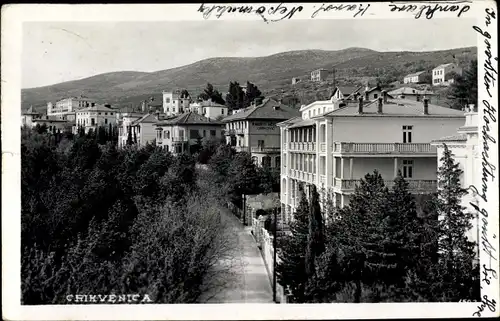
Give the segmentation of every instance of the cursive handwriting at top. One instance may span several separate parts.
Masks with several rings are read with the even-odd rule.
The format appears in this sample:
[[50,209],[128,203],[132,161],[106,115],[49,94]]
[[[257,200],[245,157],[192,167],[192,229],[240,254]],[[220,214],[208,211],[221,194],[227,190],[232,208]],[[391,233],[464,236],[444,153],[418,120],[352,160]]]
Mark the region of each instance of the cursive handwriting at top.
[[[256,14],[261,16],[266,22],[270,20],[274,22],[275,21],[279,21],[285,19],[290,19],[294,16],[296,12],[300,12],[303,10],[303,6],[295,6],[290,9],[286,6],[281,3],[276,6],[275,5],[269,6],[265,6],[263,5],[256,7],[245,5],[236,6],[226,5],[207,5],[204,3],[202,3],[197,11],[202,13],[204,19],[208,19],[213,13],[216,18],[221,18],[224,14],[228,13],[251,14]],[[274,16],[277,18],[273,20]]]
[[313,13],[310,18],[315,18],[320,12],[337,11],[356,11],[353,17],[362,16],[364,15],[370,6],[370,4],[363,6],[363,4],[355,5],[357,4],[330,4],[326,5],[323,3],[320,8],[313,12]]
[[458,12],[456,17],[459,17],[466,12],[470,10],[470,6],[468,5],[458,4],[454,2],[450,4],[442,4],[447,2],[443,2],[439,4],[429,5],[422,5],[418,6],[413,4],[402,4],[392,3],[388,5],[391,7],[391,12],[409,12],[413,13],[416,12],[415,19],[419,19],[424,15],[426,19],[432,19],[436,12]]

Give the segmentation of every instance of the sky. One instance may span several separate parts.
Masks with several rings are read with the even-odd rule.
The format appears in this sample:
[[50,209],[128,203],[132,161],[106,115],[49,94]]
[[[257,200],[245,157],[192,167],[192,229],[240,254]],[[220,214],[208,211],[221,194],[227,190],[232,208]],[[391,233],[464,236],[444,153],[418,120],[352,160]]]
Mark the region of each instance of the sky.
[[248,57],[265,56],[285,51],[310,49],[337,50],[353,47],[361,47],[379,51],[431,51],[473,46],[477,46],[477,36],[471,26],[475,23],[469,19],[414,19],[360,20],[350,19],[346,20],[291,20],[270,24],[259,21],[216,21],[115,22],[27,22],[23,24],[22,77],[22,88],[31,88],[84,78],[103,73],[117,71],[155,71],[178,67],[211,57]]

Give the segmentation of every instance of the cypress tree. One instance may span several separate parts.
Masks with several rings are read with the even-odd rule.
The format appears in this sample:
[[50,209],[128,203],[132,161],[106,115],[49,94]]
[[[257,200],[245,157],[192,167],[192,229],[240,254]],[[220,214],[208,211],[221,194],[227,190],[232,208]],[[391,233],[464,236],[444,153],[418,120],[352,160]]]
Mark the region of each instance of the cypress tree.
[[474,291],[478,292],[477,289],[477,271],[474,265],[476,243],[469,240],[467,234],[472,227],[472,222],[474,215],[466,210],[461,204],[462,197],[467,194],[467,190],[462,187],[460,182],[460,178],[463,172],[455,161],[452,153],[444,143],[444,153],[440,160],[440,165],[438,171],[438,188],[437,197],[435,200],[435,207],[439,220],[439,236],[438,240],[439,258],[439,268],[442,278],[441,287],[442,285],[441,293],[447,296],[448,300],[455,301],[462,299],[476,299]]
[[308,234],[306,252],[306,273],[309,278],[313,276],[315,272],[314,267],[315,262],[315,258],[324,252],[325,248],[323,232],[323,221],[320,204],[319,203],[319,195],[315,185],[310,186],[311,190],[310,192],[311,194],[309,207]]
[[281,261],[277,266],[276,270],[278,282],[286,288],[290,295],[291,301],[295,303],[302,303],[306,301],[305,292],[307,282],[307,278],[305,262],[305,250],[307,246],[307,238],[309,231],[309,204],[302,187],[299,187],[300,197],[300,202],[294,214],[294,219],[290,225],[291,234],[283,236],[279,248],[281,250],[280,257]]
[[128,145],[132,145],[133,143],[133,139],[132,134],[131,127],[128,127],[128,134],[126,144]]
[[135,144],[137,144],[137,137],[136,132],[135,130],[133,135],[134,143]]

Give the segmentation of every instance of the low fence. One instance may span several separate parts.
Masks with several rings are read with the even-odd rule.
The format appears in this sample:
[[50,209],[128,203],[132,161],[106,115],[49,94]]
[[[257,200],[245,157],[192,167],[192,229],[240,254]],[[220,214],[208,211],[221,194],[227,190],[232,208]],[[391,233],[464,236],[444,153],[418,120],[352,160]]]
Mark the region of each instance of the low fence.
[[[273,244],[274,238],[264,227],[264,223],[267,217],[268,216],[261,216],[258,218],[252,218],[252,232],[258,245],[262,255],[268,274],[270,280],[271,286],[273,286],[274,264],[274,248]],[[284,290],[283,286],[278,283],[276,285],[276,299],[277,303],[287,303],[287,297]],[[277,263],[281,262],[280,261],[279,256],[277,256]]]

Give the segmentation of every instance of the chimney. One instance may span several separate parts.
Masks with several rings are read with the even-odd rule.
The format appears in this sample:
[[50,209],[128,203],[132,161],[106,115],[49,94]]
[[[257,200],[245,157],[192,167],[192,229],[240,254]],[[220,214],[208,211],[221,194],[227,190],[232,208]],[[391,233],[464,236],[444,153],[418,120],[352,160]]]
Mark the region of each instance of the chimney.
[[386,104],[387,104],[388,99],[388,95],[386,90],[383,90],[382,93],[383,99],[383,103]]
[[423,108],[424,106],[423,111],[424,115],[428,115],[428,100],[429,100],[428,98],[424,96],[423,101]]
[[378,99],[378,108],[377,112],[378,114],[382,114],[383,110],[383,99],[384,98],[380,97]]
[[364,97],[360,96],[358,98],[358,113],[361,114],[363,113],[363,98]]

